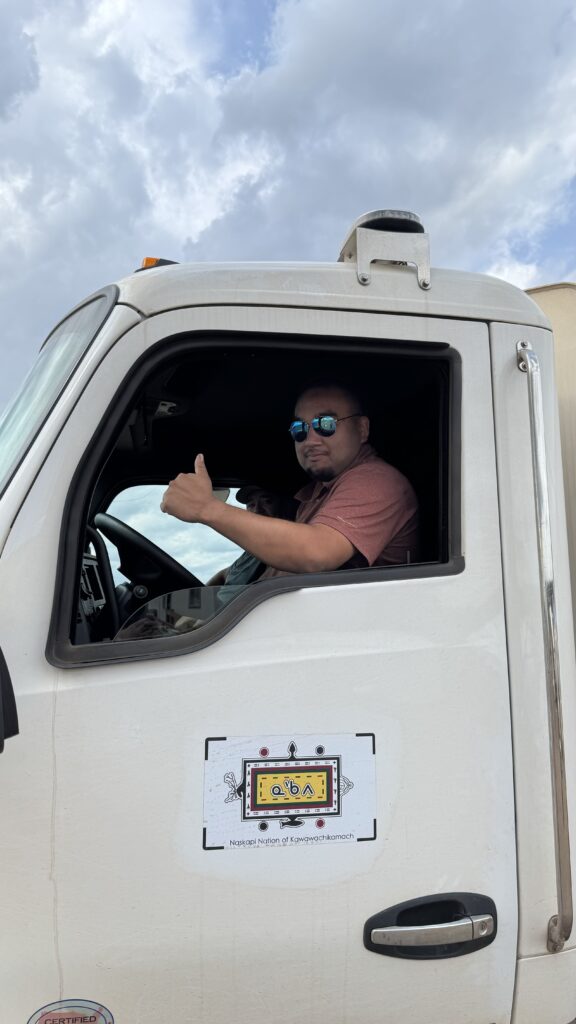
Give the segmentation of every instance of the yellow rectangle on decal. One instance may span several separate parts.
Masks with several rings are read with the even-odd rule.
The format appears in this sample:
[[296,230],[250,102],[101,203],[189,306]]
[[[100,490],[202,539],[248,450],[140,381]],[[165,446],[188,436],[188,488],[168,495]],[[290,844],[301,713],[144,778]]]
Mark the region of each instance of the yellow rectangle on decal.
[[328,771],[324,768],[320,770],[284,771],[285,772],[274,771],[258,772],[256,790],[256,806],[275,804],[279,805],[286,804],[294,805],[321,804],[327,802]]

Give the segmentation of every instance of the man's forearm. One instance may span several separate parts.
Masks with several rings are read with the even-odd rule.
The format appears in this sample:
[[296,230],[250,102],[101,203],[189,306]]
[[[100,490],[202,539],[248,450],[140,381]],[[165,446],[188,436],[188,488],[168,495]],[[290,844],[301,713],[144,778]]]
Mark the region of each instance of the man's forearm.
[[223,503],[214,497],[211,481],[206,469],[203,455],[198,455],[195,460],[195,473],[181,474],[169,484],[161,503],[162,510],[186,522],[199,522],[209,526],[253,555],[268,566],[288,572],[307,572],[322,571],[340,567],[351,557],[355,549],[347,538],[332,527],[321,524],[303,524],[261,515]]
[[335,560],[324,552],[315,527],[307,524],[300,524],[285,520],[263,516],[215,500],[214,506],[209,508],[202,521],[268,565],[287,572],[311,572],[336,567],[325,563]]

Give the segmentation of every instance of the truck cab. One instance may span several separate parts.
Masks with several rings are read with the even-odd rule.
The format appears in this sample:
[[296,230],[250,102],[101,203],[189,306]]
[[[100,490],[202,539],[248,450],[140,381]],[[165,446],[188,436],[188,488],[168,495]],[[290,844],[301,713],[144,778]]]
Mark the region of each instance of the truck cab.
[[[334,264],[172,264],[160,260],[83,300],[49,335],[24,386],[0,421],[0,620],[2,912],[3,1013],[8,1021],[92,1020],[104,1024],[165,1021],[250,1024],[263,1013],[277,1024],[312,1021],[425,1024],[569,1024],[576,1016],[576,944],[571,925],[576,719],[571,583],[553,336],[546,313],[524,292],[487,276],[430,268],[427,236],[415,215],[379,210],[356,221]],[[290,499],[304,483],[288,430],[299,389],[317,379],[343,379],[364,397],[375,451],[409,479],[420,505],[420,550],[405,564],[286,574],[238,586],[231,597],[210,580],[243,551],[205,526],[184,523],[159,511],[163,491],[201,452],[220,500],[238,504],[238,491],[251,484]]]

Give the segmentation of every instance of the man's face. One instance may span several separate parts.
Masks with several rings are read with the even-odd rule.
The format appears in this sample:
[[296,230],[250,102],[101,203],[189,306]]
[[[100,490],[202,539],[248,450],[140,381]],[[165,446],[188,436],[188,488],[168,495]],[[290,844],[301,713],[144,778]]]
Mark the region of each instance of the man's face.
[[275,495],[269,492],[259,488],[255,488],[247,495],[246,506],[248,510],[264,516],[272,516],[277,515],[275,507],[277,503],[277,499]]
[[345,470],[355,458],[363,442],[367,440],[369,431],[368,417],[356,415],[348,419],[342,419],[360,411],[352,398],[336,388],[307,390],[299,397],[295,410],[295,418],[301,419],[310,424],[314,417],[329,414],[336,416],[339,422],[333,435],[326,437],[319,434],[310,427],[307,437],[301,442],[295,442],[295,451],[299,464],[312,479],[327,481],[333,479]]

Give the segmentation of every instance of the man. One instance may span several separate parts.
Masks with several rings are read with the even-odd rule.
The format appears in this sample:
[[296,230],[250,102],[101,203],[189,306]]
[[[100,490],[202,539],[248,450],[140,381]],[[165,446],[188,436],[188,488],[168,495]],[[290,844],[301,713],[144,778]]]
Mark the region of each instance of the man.
[[295,522],[261,515],[222,503],[212,495],[212,484],[202,455],[196,456],[194,473],[180,475],[170,483],[161,503],[162,510],[184,521],[205,523],[269,566],[261,578],[291,573],[317,572],[377,564],[400,564],[417,560],[418,507],[416,497],[410,484],[402,474],[379,458],[368,443],[369,422],[354,394],[334,382],[308,387],[299,397],[290,429],[298,461],[312,481],[295,496],[300,501]]

